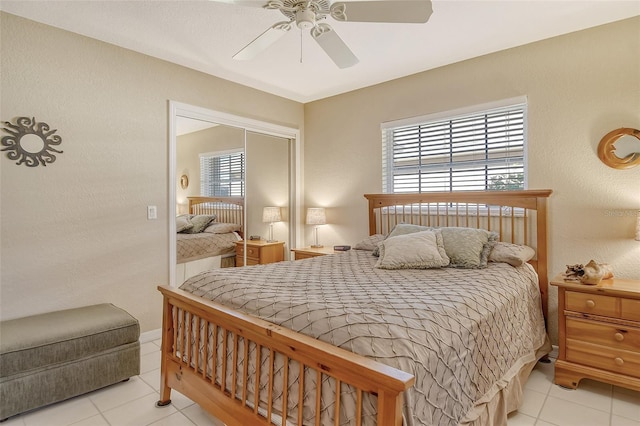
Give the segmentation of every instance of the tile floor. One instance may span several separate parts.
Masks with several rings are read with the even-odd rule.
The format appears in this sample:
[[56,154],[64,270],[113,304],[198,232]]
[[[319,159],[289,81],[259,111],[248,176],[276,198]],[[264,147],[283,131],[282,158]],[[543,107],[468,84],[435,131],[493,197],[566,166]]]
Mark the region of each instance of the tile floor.
[[[141,374],[128,381],[57,404],[14,417],[4,422],[2,426],[140,426],[148,425],[161,426],[222,426],[222,423],[200,409],[198,405],[176,392],[172,392],[172,405],[160,408],[154,406],[159,397],[160,363],[159,340],[151,342],[143,343],[141,347]],[[583,380],[577,390],[566,390],[553,384],[553,364],[538,364],[526,385],[524,402],[520,410],[509,417],[508,426],[640,426],[640,393],[593,381]]]

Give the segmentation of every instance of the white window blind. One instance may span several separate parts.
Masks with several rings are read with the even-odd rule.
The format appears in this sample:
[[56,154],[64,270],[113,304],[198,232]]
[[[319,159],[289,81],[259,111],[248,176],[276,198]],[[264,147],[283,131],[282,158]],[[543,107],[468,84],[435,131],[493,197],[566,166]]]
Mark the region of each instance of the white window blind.
[[200,154],[200,161],[201,195],[206,196],[244,196],[245,185],[244,166],[244,151],[233,151],[231,152]]
[[389,193],[473,190],[512,190],[525,189],[526,102],[514,104],[450,116],[440,114],[437,118],[416,119],[414,123],[406,121],[383,124],[382,129],[383,151],[383,191]]

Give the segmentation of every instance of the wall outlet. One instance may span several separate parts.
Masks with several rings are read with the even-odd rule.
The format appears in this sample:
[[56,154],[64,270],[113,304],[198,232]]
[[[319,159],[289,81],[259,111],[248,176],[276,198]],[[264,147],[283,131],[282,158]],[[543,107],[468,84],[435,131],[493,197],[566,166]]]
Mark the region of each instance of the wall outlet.
[[157,207],[155,206],[147,206],[147,216],[148,220],[153,220],[157,219]]

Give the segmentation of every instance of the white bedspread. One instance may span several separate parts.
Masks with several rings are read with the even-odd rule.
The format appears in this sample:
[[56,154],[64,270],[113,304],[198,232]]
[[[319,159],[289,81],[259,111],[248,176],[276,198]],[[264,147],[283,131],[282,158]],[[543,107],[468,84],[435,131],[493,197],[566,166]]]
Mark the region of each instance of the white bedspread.
[[[491,263],[487,269],[380,270],[373,267],[376,260],[368,251],[353,250],[348,252],[291,262],[209,271],[193,277],[180,287],[184,290],[376,360],[415,375],[416,383],[405,395],[404,419],[406,425],[457,425],[478,400],[496,393],[499,381],[510,380],[524,364],[535,359],[535,352],[546,340],[537,276],[529,265],[516,268],[503,263]],[[339,424],[353,424],[353,413],[344,412]],[[325,416],[334,417],[330,409]]]

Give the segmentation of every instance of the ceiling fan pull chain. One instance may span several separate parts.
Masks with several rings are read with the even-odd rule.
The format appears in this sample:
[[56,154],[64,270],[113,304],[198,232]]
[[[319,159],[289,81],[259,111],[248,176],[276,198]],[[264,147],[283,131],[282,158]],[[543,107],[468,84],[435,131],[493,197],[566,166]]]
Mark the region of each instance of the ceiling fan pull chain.
[[300,31],[300,62],[302,65],[303,61],[303,31]]

